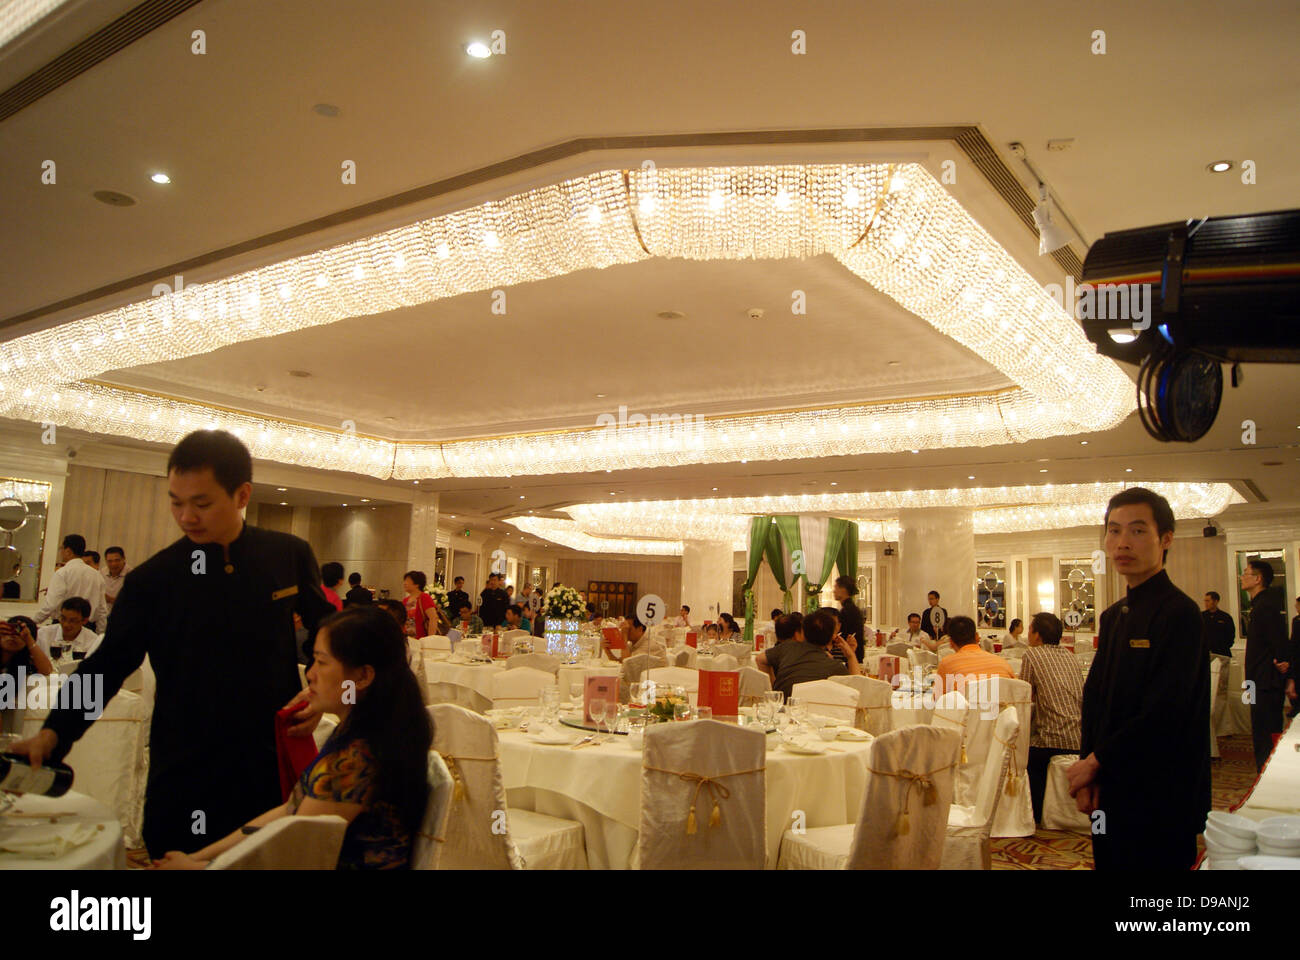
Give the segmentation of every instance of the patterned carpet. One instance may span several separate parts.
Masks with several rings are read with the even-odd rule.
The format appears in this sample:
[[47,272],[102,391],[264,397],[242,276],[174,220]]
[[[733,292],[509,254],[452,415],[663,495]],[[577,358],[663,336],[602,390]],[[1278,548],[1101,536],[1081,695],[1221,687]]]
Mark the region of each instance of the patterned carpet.
[[[991,840],[992,869],[1063,870],[1087,870],[1092,868],[1091,842],[1087,834],[1040,829],[1032,837],[997,839]],[[1226,810],[1240,800],[1257,778],[1252,743],[1249,734],[1219,738],[1221,759],[1212,760],[1212,807],[1217,810]],[[1203,848],[1203,842],[1198,838],[1198,848]]]

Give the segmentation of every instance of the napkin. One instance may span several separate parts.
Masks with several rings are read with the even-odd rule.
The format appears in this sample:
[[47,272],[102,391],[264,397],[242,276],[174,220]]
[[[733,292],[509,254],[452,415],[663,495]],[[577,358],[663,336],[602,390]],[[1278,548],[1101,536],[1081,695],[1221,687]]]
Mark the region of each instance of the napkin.
[[314,738],[311,734],[300,736],[290,736],[287,731],[292,722],[292,716],[306,706],[306,701],[301,701],[276,712],[275,720],[275,738],[282,794],[282,800],[287,800],[295,784],[304,771],[309,767],[319,753]]
[[88,842],[99,832],[99,826],[93,823],[77,822],[73,823],[37,823],[25,828],[17,828],[0,835],[0,852],[15,854],[27,859],[55,859]]

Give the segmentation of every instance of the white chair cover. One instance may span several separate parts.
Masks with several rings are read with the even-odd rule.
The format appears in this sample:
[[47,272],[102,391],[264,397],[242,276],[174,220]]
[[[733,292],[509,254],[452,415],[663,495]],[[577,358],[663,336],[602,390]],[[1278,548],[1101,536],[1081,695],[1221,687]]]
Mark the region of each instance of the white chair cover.
[[856,725],[858,718],[858,705],[860,698],[858,691],[850,687],[826,679],[793,684],[791,698],[801,700],[808,708],[809,714],[834,718],[851,726]]
[[895,641],[887,644],[885,648],[887,655],[902,657],[908,657],[910,653],[914,648],[909,644],[905,642]]
[[[156,678],[147,654],[141,667],[129,676],[123,683],[121,690],[138,694],[149,704],[154,703],[154,692],[156,688]],[[300,677],[305,688],[306,685],[306,667],[300,664],[299,669]]]
[[471,687],[447,681],[439,681],[426,683],[428,704],[450,703],[459,705],[479,713],[484,713],[493,707],[493,701]]
[[664,657],[648,654],[638,654],[623,661],[622,677],[627,683],[620,686],[620,699],[625,700],[627,693],[626,686],[639,681],[644,673],[650,669],[667,667],[667,661]]
[[699,679],[697,670],[679,667],[650,668],[646,673],[647,678],[656,682],[676,686],[682,686],[689,692],[698,692]]
[[454,782],[451,808],[443,835],[446,839],[439,864],[441,869],[524,869],[565,868],[586,868],[585,837],[582,824],[523,810],[509,811],[499,757],[497,732],[491,720],[454,705],[442,704],[428,708],[434,723],[434,749],[441,755]]
[[1078,754],[1061,754],[1051,758],[1048,767],[1042,813],[1042,825],[1044,829],[1074,831],[1091,834],[1092,821],[1089,816],[1078,810],[1075,799],[1069,795],[1067,768],[1079,760]]
[[522,667],[528,667],[553,674],[558,674],[560,663],[559,658],[548,654],[538,653],[531,653],[527,654],[516,654],[508,658],[506,665],[507,670],[516,669]]
[[993,742],[985,755],[974,805],[953,805],[949,808],[948,825],[940,869],[991,869],[990,829],[1006,780],[1004,775],[1009,754],[1019,730],[1019,723],[1014,707],[1006,707],[993,722]]
[[411,869],[430,870],[437,869],[443,846],[446,841],[445,830],[452,800],[454,781],[442,757],[432,749],[429,754],[428,775],[430,790],[429,798],[412,853]]
[[937,666],[940,658],[937,653],[919,648],[909,648],[906,655],[913,670],[920,670],[924,672],[925,668],[929,666]]
[[936,869],[941,861],[961,739],[955,731],[917,725],[883,734],[872,743],[870,765],[857,824],[807,829],[799,835],[788,829],[781,840],[777,869]]
[[519,638],[531,638],[532,634],[527,630],[520,628],[512,628],[501,633],[502,637],[512,640]]
[[761,699],[764,693],[771,690],[771,679],[764,671],[754,667],[740,667],[739,672],[739,686],[740,706],[751,706]]
[[705,669],[715,671],[737,671],[739,668],[739,662],[735,656],[725,653],[714,656],[708,664],[701,664],[700,669]]
[[682,668],[695,669],[697,664],[697,649],[692,647],[685,647],[681,649],[673,651],[674,666]]
[[1210,654],[1210,661],[1211,718],[1210,727],[1210,757],[1215,758],[1221,757],[1215,733],[1217,726],[1217,720],[1221,711],[1220,681],[1224,671],[1228,669],[1231,659],[1222,655]]
[[857,691],[859,696],[855,725],[861,729],[878,736],[890,731],[893,726],[892,709],[892,687],[890,683],[867,676],[832,676],[831,681],[851,688]]
[[643,756],[638,860],[640,869],[761,869],[765,866],[766,806],[766,736],[759,731],[709,720],[678,724],[658,724],[646,729]]
[[715,645],[715,656],[728,655],[735,658],[738,661],[742,662],[750,658],[753,652],[752,645],[741,642],[730,642]]
[[241,840],[238,844],[212,860],[207,869],[214,870],[336,870],[348,822],[341,817],[333,815],[309,816],[292,815],[280,818]]
[[991,836],[996,838],[1033,836],[1036,828],[1033,812],[1027,769],[1029,754],[1032,714],[1032,687],[1027,681],[1004,678],[991,678],[997,692],[999,712],[1009,706],[1015,708],[1019,725],[1014,747],[1009,753],[1006,791],[998,806],[991,830]]
[[959,704],[953,695],[962,696],[958,691],[951,691],[938,699],[931,724],[942,729],[956,729],[963,737],[953,803],[959,805],[974,806],[984,768],[984,761],[993,740],[993,729],[997,716],[997,699],[986,685],[987,680],[967,685],[967,694],[972,697],[980,696],[986,698],[979,701],[962,697]]
[[437,635],[429,635],[419,639],[420,646],[423,650],[432,651],[445,651],[450,652],[452,648],[449,636]]
[[499,672],[492,679],[492,699],[494,708],[504,708],[536,705],[542,689],[556,685],[556,675],[527,666],[523,666],[516,669]]
[[[102,715],[71,748],[63,761],[75,770],[75,790],[90,796],[112,810],[122,825],[123,837],[128,848],[144,847],[141,833],[145,788],[148,773],[149,755],[147,750],[152,704],[137,694],[121,691],[106,706]],[[23,717],[22,734],[26,739],[37,734],[48,716],[49,709],[28,707]],[[33,682],[47,685],[46,703],[57,702],[59,685],[68,680],[41,677]],[[34,688],[28,688],[29,703]]]

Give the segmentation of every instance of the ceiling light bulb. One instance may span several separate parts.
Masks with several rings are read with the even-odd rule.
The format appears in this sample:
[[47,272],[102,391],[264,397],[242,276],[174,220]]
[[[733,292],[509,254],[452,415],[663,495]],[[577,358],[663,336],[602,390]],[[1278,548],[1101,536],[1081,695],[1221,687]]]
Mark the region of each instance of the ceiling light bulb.
[[1232,168],[1232,161],[1221,160],[1208,165],[1208,169],[1212,172],[1217,173],[1222,173],[1226,172]]
[[150,179],[154,182],[160,184],[168,184],[171,182],[169,176],[162,172],[158,172],[151,175]]
[[466,53],[473,58],[482,59],[488,59],[492,54],[490,47],[480,41],[472,41],[466,47]]
[[714,189],[709,196],[709,210],[716,211],[722,210],[725,204],[724,196],[721,190]]
[[861,192],[855,187],[851,186],[846,189],[844,196],[844,202],[846,207],[851,208],[857,208],[861,203]]

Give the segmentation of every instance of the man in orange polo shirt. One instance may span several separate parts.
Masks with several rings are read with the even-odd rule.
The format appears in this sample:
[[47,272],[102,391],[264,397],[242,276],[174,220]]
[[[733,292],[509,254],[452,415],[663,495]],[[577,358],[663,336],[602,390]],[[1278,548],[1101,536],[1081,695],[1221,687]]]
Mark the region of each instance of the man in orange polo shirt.
[[945,693],[955,690],[965,695],[966,684],[991,676],[1014,678],[1014,673],[1008,663],[1000,657],[982,650],[978,640],[975,622],[971,617],[958,616],[948,619],[946,640],[950,642],[955,652],[945,657],[938,666],[933,691],[936,698]]

